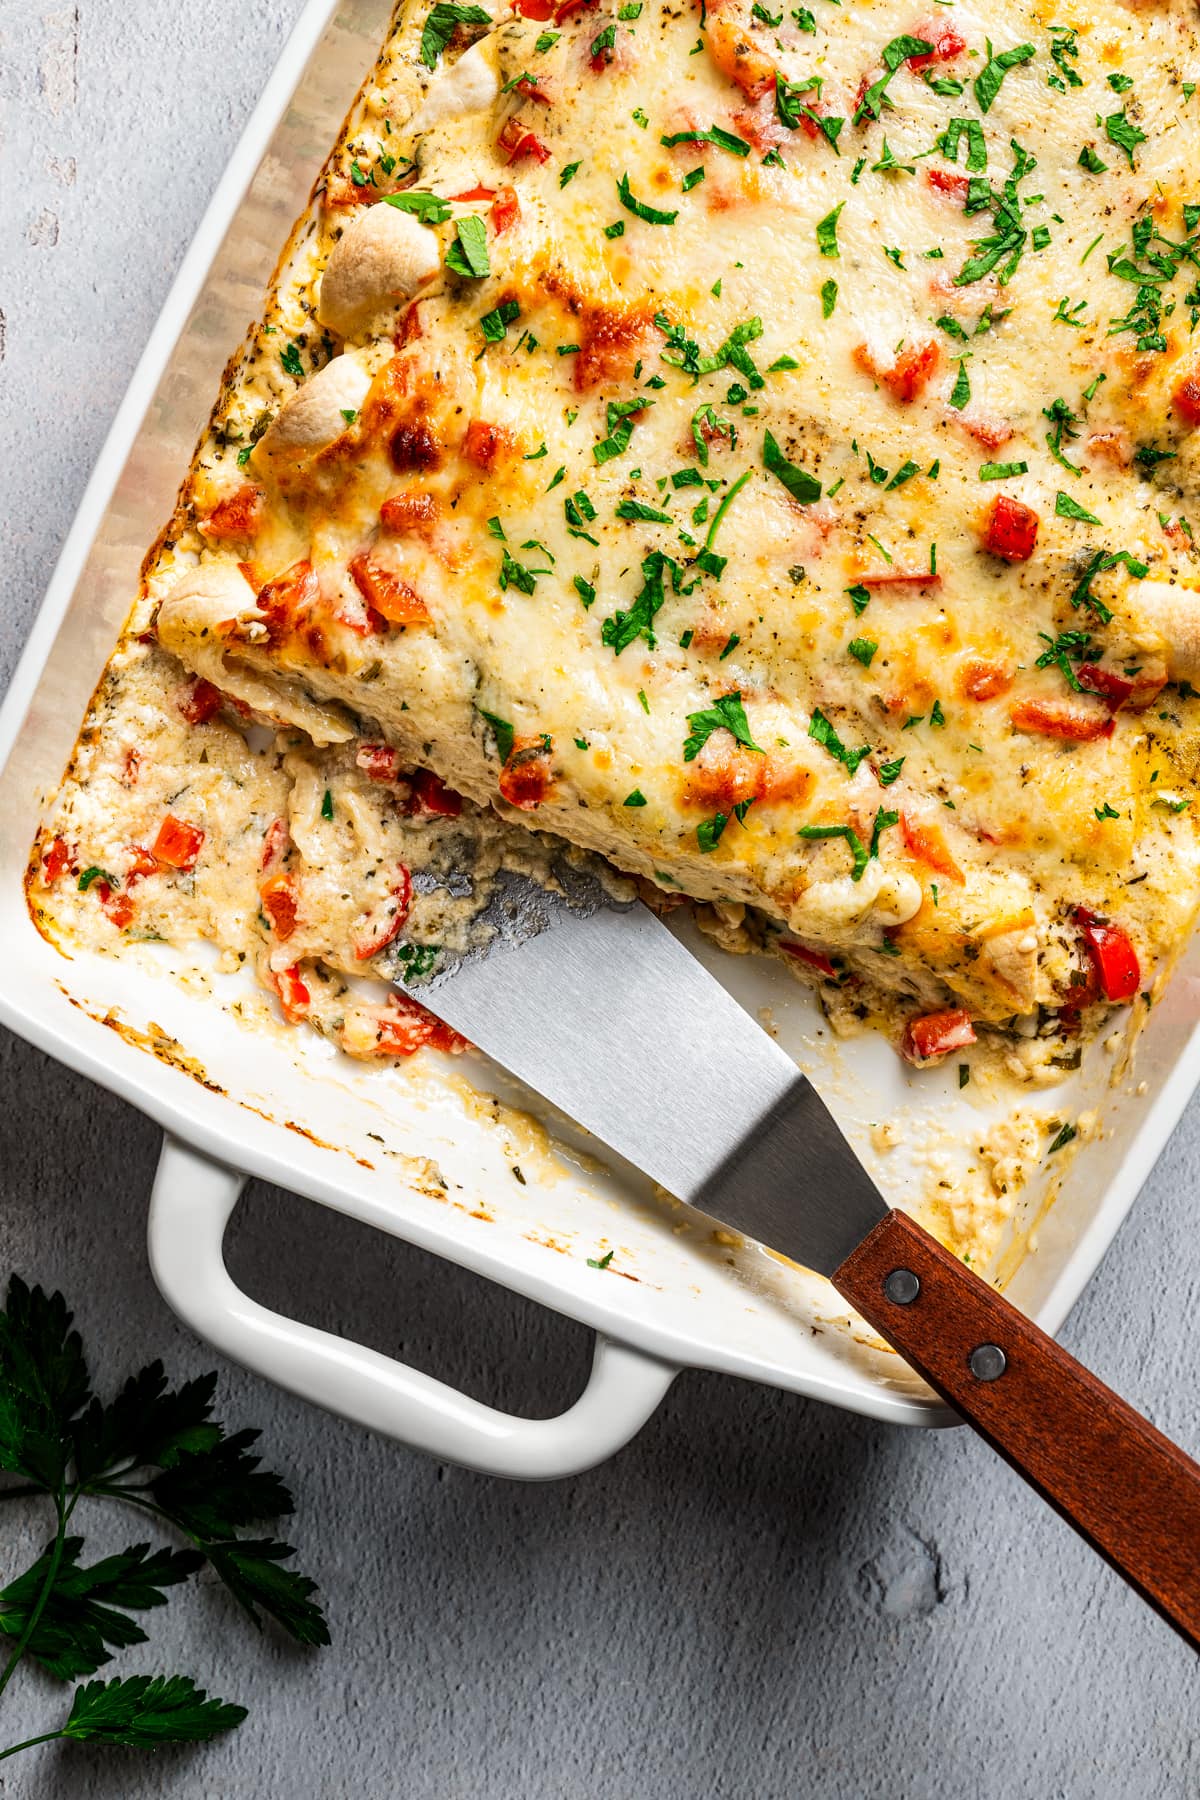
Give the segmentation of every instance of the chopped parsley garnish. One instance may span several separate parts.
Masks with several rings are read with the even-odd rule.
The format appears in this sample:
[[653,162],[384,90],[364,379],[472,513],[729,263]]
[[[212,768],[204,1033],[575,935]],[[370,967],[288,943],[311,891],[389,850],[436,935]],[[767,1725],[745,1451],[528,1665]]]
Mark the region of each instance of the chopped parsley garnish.
[[80,873],[77,884],[79,891],[86,892],[94,882],[100,882],[112,889],[118,889],[120,884],[117,878],[107,872],[99,866],[93,865]]
[[905,758],[901,757],[880,766],[879,773],[880,784],[885,787],[892,785],[898,778],[902,770]]
[[[722,499],[706,534],[705,549],[698,561],[703,562],[705,552],[710,551],[720,525],[733,501],[752,476],[753,470],[745,470],[732,485]],[[719,561],[723,570],[725,558],[716,558],[712,561]],[[721,570],[709,570],[719,575]]]
[[515,301],[505,301],[481,317],[479,323],[485,339],[489,342],[500,342],[506,334],[508,326],[516,321],[520,315],[519,304]]
[[445,259],[445,266],[466,279],[481,279],[491,272],[485,221],[479,215],[467,215],[457,221],[455,242],[448,248]]
[[873,826],[869,849],[869,856],[873,858],[877,857],[880,839],[883,831],[900,823],[900,812],[887,810],[881,808],[877,812]]
[[816,224],[816,239],[820,256],[834,259],[840,255],[837,236],[837,223],[845,202],[840,202]]
[[767,430],[764,435],[763,448],[763,462],[766,469],[777,477],[794,499],[803,504],[809,504],[821,498],[822,484],[805,470],[788,461],[784,456],[771,432]]
[[986,481],[1006,479],[1026,473],[1028,469],[1028,463],[1023,460],[1002,463],[992,462],[984,463],[979,470],[979,480]]
[[1108,553],[1096,550],[1070,597],[1071,607],[1078,608],[1081,604],[1088,609],[1100,623],[1108,624],[1113,616],[1105,604],[1093,596],[1090,586],[1097,575],[1122,564],[1135,579],[1140,579],[1148,575],[1148,565],[1142,562],[1127,551]]
[[288,375],[297,380],[302,380],[304,376],[303,366],[300,359],[300,349],[298,344],[293,341],[280,354],[280,361],[283,368]]
[[656,208],[634,196],[630,186],[627,172],[617,181],[618,196],[622,205],[633,214],[648,223],[666,226],[673,225],[678,216],[677,210],[665,211]]
[[777,70],[775,96],[777,117],[788,130],[798,129],[802,121],[807,121],[820,131],[836,154],[840,154],[837,141],[845,122],[844,117],[820,114],[802,99],[803,94],[820,89],[820,78],[812,77],[799,83],[790,83]]
[[719,418],[711,404],[705,404],[696,410],[691,419],[691,430],[699,461],[703,467],[707,467],[709,460],[709,441],[705,437],[702,427],[707,426],[711,437],[728,436],[731,448],[736,447],[737,437],[736,428],[732,420]]
[[706,172],[703,166],[698,166],[685,174],[681,181],[681,191],[685,193],[689,192],[706,178]]
[[1138,145],[1147,141],[1147,135],[1129,120],[1124,110],[1105,117],[1104,123],[1106,135],[1111,142],[1125,152],[1130,169],[1134,168],[1134,152]]
[[506,591],[511,585],[527,595],[534,595],[537,577],[551,573],[550,569],[532,569],[515,560],[506,546],[502,553],[502,563],[498,578],[501,589]]
[[660,136],[660,142],[663,146],[672,148],[684,143],[711,143],[741,158],[749,155],[751,147],[748,141],[716,125],[706,129],[696,129]]
[[647,805],[646,798],[639,788],[635,788],[626,798],[622,804],[626,807],[639,808]]
[[859,637],[850,641],[847,652],[868,669],[879,647],[877,642],[867,638]]
[[975,96],[982,113],[987,113],[997,97],[1005,77],[1010,70],[1031,60],[1036,54],[1035,46],[1029,43],[1021,44],[999,54],[994,53],[990,40],[985,40],[988,59],[987,63],[973,84]]
[[1054,400],[1049,407],[1043,409],[1043,416],[1051,423],[1052,429],[1046,435],[1045,440],[1053,458],[1073,474],[1081,475],[1081,469],[1069,461],[1063,452],[1064,439],[1068,442],[1075,440],[1080,435],[1075,428],[1080,422],[1078,415],[1074,413],[1065,400],[1060,397]]
[[1083,691],[1071,664],[1087,661],[1099,653],[1088,631],[1072,630],[1058,633],[1054,638],[1040,631],[1038,635],[1047,648],[1037,657],[1035,667],[1042,668],[1057,666],[1073,691]]
[[1076,1127],[1068,1123],[1062,1126],[1049,1147],[1046,1155],[1052,1155],[1075,1139],[1078,1135]]
[[593,584],[585,579],[581,574],[573,576],[573,584],[580,598],[585,609],[589,609],[596,599],[596,590]]
[[615,1253],[611,1248],[601,1257],[597,1259],[587,1258],[587,1266],[602,1270],[608,1268],[612,1261]]
[[551,48],[559,39],[562,34],[558,32],[545,32],[540,34],[535,43],[535,52],[542,55]]
[[762,748],[754,741],[745,713],[741,693],[737,691],[718,697],[711,707],[688,715],[689,735],[685,741],[683,754],[685,763],[693,761],[715,730],[724,729],[730,731],[736,741],[752,751],[763,753]]
[[1066,493],[1059,491],[1056,496],[1055,511],[1057,516],[1099,526],[1101,521],[1092,513]]
[[330,789],[325,789],[320,811],[323,820],[332,821],[334,814],[333,797]]
[[887,96],[887,89],[893,76],[903,63],[911,57],[929,55],[935,51],[935,46],[924,39],[905,34],[892,39],[884,48],[882,58],[887,73],[867,89],[854,114],[853,122],[856,126],[867,120],[879,120],[884,108],[893,105]]
[[999,266],[998,282],[1002,287],[1010,280],[1021,258],[1029,235],[1022,222],[1019,183],[1036,168],[1036,160],[1013,140],[1014,165],[1000,192],[988,187],[986,199],[981,194],[979,210],[988,205],[992,213],[993,230],[988,236],[973,243],[974,255],[969,258],[955,278],[955,286],[969,285],[981,279]]
[[720,840],[728,822],[729,814],[719,812],[710,820],[702,821],[697,828],[697,839],[700,850],[705,853],[712,852]]
[[622,454],[628,449],[636,416],[653,402],[637,399],[632,401],[611,401],[607,403],[606,416],[608,436],[593,446],[593,456],[596,464],[602,464]]
[[434,69],[459,25],[489,25],[493,22],[490,14],[478,5],[453,3],[453,0],[438,0],[428,14],[421,36],[420,57],[427,68]]
[[670,513],[636,500],[623,500],[616,506],[616,516],[624,520],[668,523],[672,522]]
[[856,617],[860,616],[870,602],[871,597],[869,589],[861,584],[856,584],[846,589]]
[[854,750],[848,749],[842,742],[835,728],[819,708],[813,709],[807,734],[838,761],[844,764],[850,776],[854,774],[863,760],[870,754],[870,746],[863,746]]
[[561,191],[574,178],[581,166],[581,161],[575,161],[564,166],[559,175],[559,185]]
[[810,825],[799,828],[798,835],[809,840],[844,839],[851,851],[852,861],[851,879],[858,883],[871,860],[868,851],[852,827],[846,824],[823,826]]
[[823,319],[829,319],[832,315],[836,306],[838,294],[838,284],[833,278],[829,278],[822,285],[820,292]]
[[480,716],[491,728],[495,740],[498,756],[501,762],[507,762],[512,752],[515,739],[515,728],[511,723],[477,706]]
[[404,192],[384,196],[384,203],[397,209],[414,215],[421,222],[430,226],[442,223],[451,216],[451,207],[448,201],[432,193],[409,190]]
[[673,571],[676,566],[663,552],[654,551],[642,561],[643,586],[627,611],[618,610],[603,621],[601,630],[602,642],[618,655],[639,637],[644,637],[650,649],[654,650],[657,641],[653,629],[653,622],[665,599],[663,577],[664,569],[670,567]]
[[966,358],[961,356],[958,360],[958,374],[949,398],[950,406],[960,410],[968,404],[971,398],[971,389],[966,367]]
[[1077,160],[1079,166],[1091,173],[1100,174],[1107,171],[1108,166],[1099,156],[1091,144],[1086,144],[1082,149]]

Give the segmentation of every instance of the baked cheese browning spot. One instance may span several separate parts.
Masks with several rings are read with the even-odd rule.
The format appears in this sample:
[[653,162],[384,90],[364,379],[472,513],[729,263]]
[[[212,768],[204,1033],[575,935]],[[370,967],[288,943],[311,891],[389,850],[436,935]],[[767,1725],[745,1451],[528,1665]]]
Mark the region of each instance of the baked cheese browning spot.
[[[284,818],[296,782],[321,816],[249,880],[234,914],[258,921],[273,990],[291,1015],[320,1016],[339,971],[417,948],[422,898],[407,837],[367,854],[366,807],[390,806],[435,781],[473,821],[498,807],[507,844],[533,826],[677,896],[742,909],[755,945],[780,948],[843,1015],[879,1023],[921,1064],[985,1037],[1034,1078],[1077,1059],[1080,1036],[1158,981],[1191,924],[1196,868],[1200,582],[1193,531],[1200,418],[1200,194],[1188,186],[1200,146],[1196,21],[1181,0],[1137,10],[1106,0],[1080,26],[1050,24],[1020,0],[959,20],[872,0],[846,15],[721,1],[701,7],[543,0],[488,6],[404,4],[283,264],[262,325],[228,382],[41,848],[36,903],[102,935],[172,929],[162,891],[193,927],[228,941],[213,914],[185,903],[221,856],[210,811],[140,811],[148,775],[130,779],[132,709],[168,706],[176,770],[261,720],[288,746],[226,807]],[[190,868],[153,848],[166,813],[206,836]],[[404,1034],[375,1020],[349,1036],[378,1045]]]

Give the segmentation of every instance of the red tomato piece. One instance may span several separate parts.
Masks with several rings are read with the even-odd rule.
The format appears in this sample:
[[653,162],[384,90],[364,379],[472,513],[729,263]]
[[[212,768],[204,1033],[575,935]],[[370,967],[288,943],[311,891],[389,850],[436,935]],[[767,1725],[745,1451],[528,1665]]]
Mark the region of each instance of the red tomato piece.
[[837,980],[837,972],[829,958],[802,945],[785,939],[780,939],[780,949],[789,956],[815,969],[826,979]]
[[418,769],[410,777],[410,798],[405,810],[410,816],[428,816],[457,817],[461,815],[463,801],[460,795],[446,786],[438,776],[430,770]]
[[915,1063],[923,1063],[967,1046],[977,1040],[969,1013],[964,1009],[947,1009],[908,1020],[901,1043],[901,1053],[908,1060]]
[[494,200],[496,190],[480,185],[471,189],[449,197],[453,202],[466,202],[482,200]]
[[308,610],[319,600],[320,590],[318,578],[310,562],[301,560],[261,588],[257,596],[257,606],[267,617],[269,625],[274,634],[294,628],[301,613]]
[[961,883],[965,877],[950,851],[939,826],[902,811],[900,824],[905,844],[912,855],[949,880]]
[[280,941],[286,941],[294,934],[298,920],[298,899],[294,882],[289,874],[281,873],[270,877],[260,887],[260,898],[262,909],[270,921],[273,931]]
[[357,750],[355,760],[356,766],[364,771],[371,780],[383,783],[394,783],[399,779],[401,768],[399,753],[395,749],[383,742],[362,742]]
[[1089,705],[1077,697],[1019,700],[1010,710],[1010,719],[1016,729],[1044,734],[1069,741],[1080,742],[1111,736],[1114,729],[1114,722],[1107,708]]
[[961,200],[965,199],[969,185],[969,178],[965,175],[926,166],[925,177],[928,184],[937,190]]
[[933,45],[931,52],[910,56],[907,60],[909,66],[915,70],[923,69],[936,61],[951,60],[966,48],[966,42],[950,24],[940,22],[937,24],[918,28],[912,35]]
[[959,673],[957,685],[964,697],[981,702],[997,697],[1007,691],[1012,685],[1013,675],[1005,665],[981,659],[972,659],[963,666]]
[[1102,697],[1114,711],[1120,708],[1132,695],[1135,683],[1095,664],[1084,663],[1077,668],[1076,677],[1083,688]]
[[56,836],[42,853],[41,859],[44,877],[47,883],[52,884],[61,878],[64,873],[76,874],[77,866],[75,853],[62,837]]
[[515,188],[504,184],[497,192],[490,211],[490,215],[494,232],[499,235],[520,219],[519,201]]
[[125,894],[118,893],[103,897],[103,904],[106,915],[118,930],[124,931],[132,921],[135,914],[134,905]]
[[285,1016],[291,1023],[301,1019],[311,1000],[310,991],[301,977],[299,964],[293,964],[285,971],[269,971],[266,979],[279,998]]
[[866,344],[858,345],[853,354],[857,366],[887,389],[899,401],[907,404],[919,397],[937,368],[940,358],[938,346],[933,340],[926,341],[903,348],[889,367],[880,367]]
[[491,472],[499,461],[508,460],[515,451],[516,445],[512,433],[505,427],[478,418],[472,420],[468,426],[463,445],[463,455],[484,471]]
[[387,1013],[380,1019],[377,1053],[409,1057],[425,1046],[452,1053],[459,1053],[469,1048],[468,1041],[438,1018],[420,1003],[407,995],[393,994],[389,1000]]
[[127,884],[131,885],[137,880],[158,872],[159,864],[157,859],[151,851],[140,845],[131,845],[128,850],[129,864],[125,877]]
[[380,507],[380,519],[386,530],[401,533],[433,525],[440,515],[440,506],[436,496],[417,490],[410,490],[386,499]]
[[269,827],[265,836],[260,867],[264,871],[272,867],[275,862],[283,859],[290,841],[290,833],[287,819],[278,816]]
[[356,585],[371,608],[390,624],[403,626],[427,623],[430,616],[424,601],[408,583],[374,560],[366,553],[361,553],[350,560],[349,571]]
[[499,793],[509,804],[521,810],[535,810],[547,796],[553,783],[551,764],[551,740],[543,735],[529,737],[517,736],[499,778]]
[[514,0],[514,10],[522,17],[538,22],[546,22],[552,17],[554,10],[553,0]]
[[360,929],[353,934],[352,945],[356,959],[362,961],[370,959],[395,939],[406,920],[412,906],[413,888],[410,873],[404,865],[398,865],[389,897],[367,914]]
[[1134,946],[1127,933],[1082,907],[1075,907],[1073,916],[1079,927],[1093,962],[1101,990],[1106,1000],[1117,1003],[1132,999],[1138,990],[1141,976],[1139,960]]
[[497,145],[504,153],[508,164],[530,156],[542,164],[549,160],[550,151],[537,137],[514,117],[507,120],[497,139]]
[[1187,424],[1193,426],[1200,424],[1200,374],[1189,374],[1178,383],[1173,391],[1171,404]]
[[189,872],[194,868],[206,835],[203,830],[169,813],[161,825],[151,851],[156,862],[183,872]]
[[197,678],[177,695],[178,710],[188,723],[194,725],[207,722],[222,706],[222,696],[219,689],[203,678]]
[[253,535],[260,523],[262,495],[260,489],[245,482],[222,500],[202,523],[202,528],[206,536],[220,540],[243,540]]
[[1030,559],[1036,544],[1040,516],[1032,509],[1007,495],[999,495],[993,501],[985,519],[982,542],[984,549],[1012,563]]

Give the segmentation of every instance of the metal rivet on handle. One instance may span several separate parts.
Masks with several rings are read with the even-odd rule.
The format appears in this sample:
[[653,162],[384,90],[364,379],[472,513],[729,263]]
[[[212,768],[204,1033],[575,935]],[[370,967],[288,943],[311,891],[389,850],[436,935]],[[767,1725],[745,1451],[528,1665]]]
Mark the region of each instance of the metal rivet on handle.
[[975,1347],[968,1357],[968,1365],[973,1375],[981,1381],[994,1381],[1004,1374],[1007,1366],[1007,1358],[1002,1348],[996,1344],[986,1343]]
[[917,1297],[920,1291],[920,1280],[914,1271],[901,1267],[891,1271],[884,1280],[883,1287],[886,1297],[893,1303],[899,1305],[910,1305]]

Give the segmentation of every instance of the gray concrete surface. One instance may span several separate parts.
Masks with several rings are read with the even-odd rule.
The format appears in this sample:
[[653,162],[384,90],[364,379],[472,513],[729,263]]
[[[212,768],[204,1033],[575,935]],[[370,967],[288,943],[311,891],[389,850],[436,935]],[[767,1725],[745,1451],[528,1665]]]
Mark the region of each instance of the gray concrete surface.
[[[1160,1800],[1197,1791],[1195,1659],[1011,1475],[965,1435],[908,1436],[726,1378],[687,1376],[637,1442],[603,1470],[539,1490],[497,1484],[413,1457],[223,1366],[220,1393],[226,1419],[263,1426],[266,1455],[292,1478],[299,1506],[290,1534],[325,1593],[335,1644],[311,1657],[253,1632],[217,1587],[201,1584],[151,1619],[151,1643],[121,1657],[113,1669],[180,1669],[252,1710],[242,1730],[214,1746],[146,1759],[61,1744],[0,1765],[0,1790],[35,1800],[254,1795],[264,1800],[718,1800]],[[300,0],[213,0],[201,7],[0,0],[0,391],[4,428],[0,459],[1,675],[7,679],[101,440],[174,268]],[[142,1118],[15,1040],[0,1041],[0,1261],[69,1294],[107,1385],[156,1353],[180,1376],[213,1366],[214,1357],[168,1315],[147,1274],[142,1234],[158,1134]],[[582,1331],[454,1270],[281,1194],[256,1189],[237,1217],[230,1254],[238,1277],[260,1297],[393,1350],[497,1403],[544,1414],[564,1404],[582,1383],[588,1348]],[[1069,1345],[1194,1452],[1200,1449],[1195,1316],[1200,1255],[1195,1225],[1200,1110],[1193,1107],[1065,1335]],[[65,1710],[62,1691],[24,1671],[0,1702],[0,1745],[45,1728]],[[36,1553],[47,1519],[22,1504],[0,1518],[0,1583]],[[128,1542],[136,1527],[93,1506],[78,1522],[99,1547]]]

